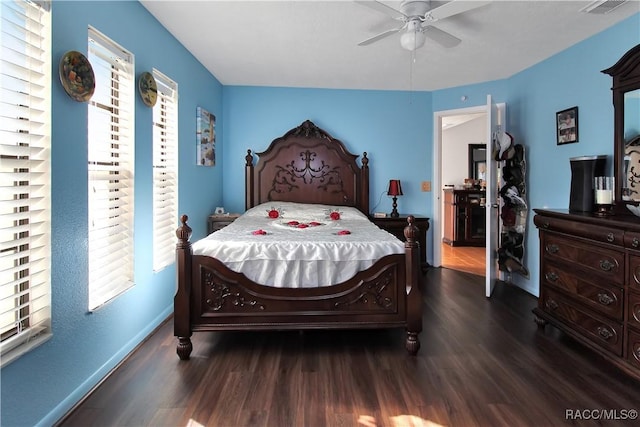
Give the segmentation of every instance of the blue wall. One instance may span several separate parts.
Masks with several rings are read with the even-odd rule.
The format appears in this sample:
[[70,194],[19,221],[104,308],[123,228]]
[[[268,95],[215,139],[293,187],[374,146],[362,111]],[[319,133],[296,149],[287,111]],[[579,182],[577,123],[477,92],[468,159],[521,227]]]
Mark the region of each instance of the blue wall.
[[[217,128],[219,142],[224,139],[222,119],[222,85],[137,2],[78,2],[54,1],[52,9],[53,45],[52,206],[52,295],[53,337],[46,343],[2,369],[1,426],[50,425],[63,415],[145,337],[172,313],[175,287],[175,270],[173,266],[154,275],[152,267],[152,211],[152,110],[146,107],[136,94],[135,122],[136,156],[135,219],[135,287],[91,315],[87,310],[87,104],[74,102],[66,94],[59,83],[57,71],[59,58],[69,49],[87,53],[87,26],[91,25],[135,54],[136,76],[155,67],[179,84],[179,113],[180,211],[190,214],[195,238],[205,235],[207,214],[222,201],[222,165],[209,168],[195,166],[196,152],[195,126],[196,106],[202,106],[219,117]],[[218,144],[218,156],[224,151],[223,144]]]
[[430,193],[420,192],[420,181],[429,179],[432,175],[431,140],[433,121],[431,115],[431,94],[423,92],[415,93],[391,91],[364,91],[247,87],[226,87],[224,89],[225,147],[224,155],[225,173],[223,189],[225,207],[232,211],[244,211],[244,167],[247,148],[258,152],[266,150],[271,141],[308,119],[344,143],[350,152],[361,155],[366,150],[370,163],[370,202],[372,210],[379,202],[376,210],[391,212],[391,201],[389,197],[380,195],[387,190],[389,178],[401,179],[404,195],[398,199],[399,211],[425,215],[432,210]]
[[[308,118],[341,141],[354,153],[368,152],[371,166],[371,210],[390,211],[392,202],[383,194],[389,178],[401,178],[405,195],[398,200],[400,211],[432,216],[431,193],[420,192],[420,181],[432,180],[433,112],[485,104],[487,93],[507,105],[507,128],[527,149],[529,206],[564,208],[568,207],[569,158],[583,154],[613,154],[613,113],[609,77],[600,73],[640,40],[640,14],[508,79],[426,93],[245,87],[223,87],[137,2],[71,2],[55,1],[53,7],[53,55],[56,60],[67,50],[86,52],[87,25],[91,25],[136,54],[136,75],[155,67],[179,83],[180,211],[190,214],[195,240],[205,234],[207,216],[215,206],[224,205],[230,211],[244,211],[244,157],[247,149],[262,151],[271,141]],[[151,110],[136,98],[136,287],[93,314],[87,314],[86,238],[87,234],[86,138],[87,106],[71,101],[54,78],[53,91],[53,233],[52,237],[53,339],[2,369],[2,426],[49,425],[57,420],[148,334],[171,313],[176,271],[173,267],[153,275],[151,264]],[[213,168],[195,167],[195,106],[202,106],[217,116],[217,158],[223,160]],[[579,107],[580,143],[561,146],[555,145],[555,112],[575,105]],[[538,240],[530,215],[526,254],[531,280],[522,280],[520,285],[535,295],[538,288]]]

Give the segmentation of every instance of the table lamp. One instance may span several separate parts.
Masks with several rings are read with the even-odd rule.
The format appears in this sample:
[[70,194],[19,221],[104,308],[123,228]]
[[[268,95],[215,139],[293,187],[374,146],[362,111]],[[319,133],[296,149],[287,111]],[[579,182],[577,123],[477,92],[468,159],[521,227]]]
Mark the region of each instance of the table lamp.
[[387,195],[392,196],[393,200],[392,206],[393,208],[390,216],[396,218],[400,216],[397,210],[397,197],[403,195],[401,185],[401,181],[396,179],[389,180],[389,185]]

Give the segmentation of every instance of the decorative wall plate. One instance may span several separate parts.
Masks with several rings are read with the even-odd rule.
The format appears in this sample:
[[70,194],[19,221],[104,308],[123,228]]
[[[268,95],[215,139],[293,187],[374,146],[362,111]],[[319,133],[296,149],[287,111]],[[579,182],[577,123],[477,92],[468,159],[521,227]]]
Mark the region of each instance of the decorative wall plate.
[[141,97],[145,105],[152,107],[156,104],[157,98],[157,85],[155,79],[151,73],[147,72],[143,72],[140,76],[138,83],[138,86]]
[[74,100],[80,102],[85,102],[90,100],[95,90],[95,76],[91,65],[87,58],[82,53],[75,51],[69,51],[62,56],[59,66],[59,74],[62,85],[67,94]]

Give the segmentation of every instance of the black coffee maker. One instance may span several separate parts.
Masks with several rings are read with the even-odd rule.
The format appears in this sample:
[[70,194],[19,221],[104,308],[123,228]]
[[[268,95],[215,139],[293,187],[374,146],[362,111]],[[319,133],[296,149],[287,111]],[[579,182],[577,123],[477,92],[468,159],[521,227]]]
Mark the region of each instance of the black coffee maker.
[[599,176],[604,176],[607,156],[605,155],[596,155],[594,156],[583,156],[570,158],[571,171],[572,173],[571,180],[570,199],[569,210],[576,212],[594,212],[594,177]]

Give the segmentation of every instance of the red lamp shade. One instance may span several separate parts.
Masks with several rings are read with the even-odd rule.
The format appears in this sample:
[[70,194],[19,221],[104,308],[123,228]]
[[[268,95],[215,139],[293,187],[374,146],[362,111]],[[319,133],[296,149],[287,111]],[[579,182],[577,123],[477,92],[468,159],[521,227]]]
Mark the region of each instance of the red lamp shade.
[[399,180],[393,179],[389,181],[389,185],[387,195],[390,196],[399,196],[403,195],[402,189],[401,186],[401,181]]

